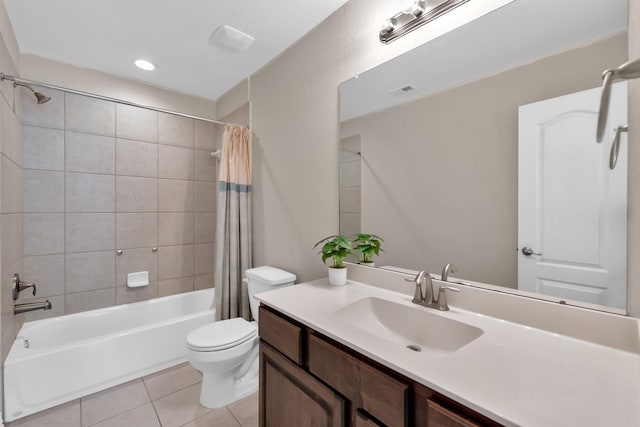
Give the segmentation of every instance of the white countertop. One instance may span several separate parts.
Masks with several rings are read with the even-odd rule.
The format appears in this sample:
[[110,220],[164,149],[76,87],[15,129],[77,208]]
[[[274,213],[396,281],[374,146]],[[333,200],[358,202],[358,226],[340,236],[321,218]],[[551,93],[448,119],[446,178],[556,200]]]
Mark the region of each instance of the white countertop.
[[364,355],[506,426],[640,426],[640,356],[635,354],[540,330],[450,306],[450,312],[441,312],[427,308],[420,308],[482,329],[484,333],[480,337],[456,351],[449,353],[423,351],[418,353],[353,326],[332,315],[334,310],[366,297],[376,297],[413,307],[410,296],[350,281],[344,286],[336,287],[328,285],[327,278],[257,295],[261,302]]

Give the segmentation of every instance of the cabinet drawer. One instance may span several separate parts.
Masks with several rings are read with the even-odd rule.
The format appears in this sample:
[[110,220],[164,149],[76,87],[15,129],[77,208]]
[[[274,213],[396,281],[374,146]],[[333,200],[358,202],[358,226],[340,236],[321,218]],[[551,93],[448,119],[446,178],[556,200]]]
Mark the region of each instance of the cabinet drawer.
[[351,401],[354,409],[361,409],[386,425],[391,427],[408,425],[408,403],[409,385],[390,376],[364,361],[357,358],[314,334],[310,334],[308,344],[308,370]]
[[469,419],[461,414],[449,409],[428,398],[427,402],[428,414],[427,420],[427,425],[431,427],[481,427],[484,425]]
[[259,335],[261,339],[265,341],[293,361],[299,365],[303,365],[304,361],[303,356],[303,329],[278,315],[261,306],[259,310]]

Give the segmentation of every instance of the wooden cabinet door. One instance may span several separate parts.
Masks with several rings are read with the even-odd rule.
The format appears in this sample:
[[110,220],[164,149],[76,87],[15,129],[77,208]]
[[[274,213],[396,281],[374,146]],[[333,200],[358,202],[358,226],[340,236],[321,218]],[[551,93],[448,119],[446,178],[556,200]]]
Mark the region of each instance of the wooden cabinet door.
[[345,426],[346,402],[342,397],[287,359],[263,341],[260,345],[260,372],[259,407],[260,427],[292,427],[309,426],[340,427]]

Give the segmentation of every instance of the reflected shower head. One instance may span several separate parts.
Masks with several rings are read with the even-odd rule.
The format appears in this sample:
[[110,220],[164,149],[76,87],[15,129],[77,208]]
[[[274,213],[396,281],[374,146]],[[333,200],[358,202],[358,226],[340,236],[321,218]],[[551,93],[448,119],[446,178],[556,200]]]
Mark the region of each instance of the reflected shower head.
[[27,88],[33,92],[37,100],[38,105],[39,104],[43,104],[49,101],[51,98],[45,95],[40,92],[35,90],[30,86],[24,83],[20,82],[14,81],[14,87],[18,86],[22,86]]

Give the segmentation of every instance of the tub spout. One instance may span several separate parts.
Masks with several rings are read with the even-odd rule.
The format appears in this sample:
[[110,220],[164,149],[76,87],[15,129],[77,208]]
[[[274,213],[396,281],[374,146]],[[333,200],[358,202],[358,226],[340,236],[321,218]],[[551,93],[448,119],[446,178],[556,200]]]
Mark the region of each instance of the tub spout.
[[52,307],[51,301],[47,300],[43,302],[32,302],[14,305],[14,314],[18,314],[27,312],[41,309],[46,310],[50,310]]

